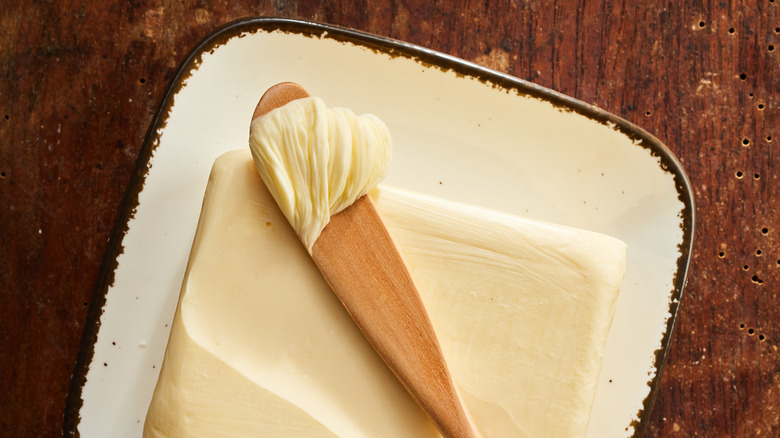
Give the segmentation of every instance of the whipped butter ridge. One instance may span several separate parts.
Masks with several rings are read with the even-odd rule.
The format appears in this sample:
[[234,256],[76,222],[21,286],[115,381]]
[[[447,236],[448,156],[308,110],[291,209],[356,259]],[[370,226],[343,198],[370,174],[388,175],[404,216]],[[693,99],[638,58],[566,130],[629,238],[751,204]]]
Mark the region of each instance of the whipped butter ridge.
[[391,157],[391,142],[388,127],[378,118],[370,114],[358,116],[348,109],[327,107],[321,98],[309,97],[295,100],[254,120],[250,129],[250,148],[258,171],[285,216],[309,252],[331,217],[349,206],[384,179]]

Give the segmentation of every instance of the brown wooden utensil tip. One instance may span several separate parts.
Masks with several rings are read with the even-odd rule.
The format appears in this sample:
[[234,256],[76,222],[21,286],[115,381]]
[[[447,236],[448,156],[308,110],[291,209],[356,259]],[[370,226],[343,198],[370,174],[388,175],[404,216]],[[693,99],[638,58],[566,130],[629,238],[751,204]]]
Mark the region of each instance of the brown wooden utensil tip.
[[[454,386],[431,323],[407,266],[369,197],[363,196],[345,210],[333,216],[312,248],[312,257],[326,280],[367,339],[413,397],[429,415],[440,432],[447,438],[481,438]],[[269,88],[259,101],[253,116],[253,120],[293,100],[309,96],[305,89],[296,83],[284,82]]]
[[310,94],[302,87],[296,83],[292,82],[282,82],[271,87],[263,94],[258,103],[253,114],[252,119],[253,120],[266,114],[272,110],[280,107],[294,100],[310,97]]

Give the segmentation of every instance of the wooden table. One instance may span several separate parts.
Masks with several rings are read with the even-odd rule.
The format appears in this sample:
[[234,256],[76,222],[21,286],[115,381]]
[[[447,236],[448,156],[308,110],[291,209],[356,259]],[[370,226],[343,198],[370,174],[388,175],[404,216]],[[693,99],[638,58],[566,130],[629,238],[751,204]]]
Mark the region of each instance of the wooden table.
[[430,47],[565,93],[619,115],[653,133],[679,157],[693,184],[696,204],[696,238],[688,284],[647,436],[780,436],[780,428],[780,181],[780,126],[778,115],[780,100],[780,0],[712,2],[684,1],[525,0],[430,2],[420,0],[356,2],[307,0],[182,2],[72,1],[55,3],[12,1],[0,11],[0,276],[0,436],[56,436],[61,434],[65,399],[91,297],[106,244],[148,126],[179,63],[194,44],[219,25],[246,16],[284,16],[346,26]]

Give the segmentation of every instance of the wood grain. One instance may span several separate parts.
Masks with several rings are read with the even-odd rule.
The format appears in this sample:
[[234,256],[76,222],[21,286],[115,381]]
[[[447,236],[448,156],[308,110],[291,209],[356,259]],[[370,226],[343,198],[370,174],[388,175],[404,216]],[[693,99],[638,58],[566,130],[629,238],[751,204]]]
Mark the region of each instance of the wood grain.
[[696,238],[689,280],[647,436],[713,437],[780,436],[780,212],[778,143],[780,0],[679,1],[571,0],[422,1],[367,1],[321,0],[136,2],[106,1],[27,2],[10,0],[0,10],[0,248],[0,435],[9,436],[59,436],[65,399],[91,295],[108,237],[147,128],[179,63],[194,44],[217,26],[245,16],[271,15],[305,19],[352,27],[430,47],[542,85],[611,111],[648,130],[671,148],[686,168],[696,195]]

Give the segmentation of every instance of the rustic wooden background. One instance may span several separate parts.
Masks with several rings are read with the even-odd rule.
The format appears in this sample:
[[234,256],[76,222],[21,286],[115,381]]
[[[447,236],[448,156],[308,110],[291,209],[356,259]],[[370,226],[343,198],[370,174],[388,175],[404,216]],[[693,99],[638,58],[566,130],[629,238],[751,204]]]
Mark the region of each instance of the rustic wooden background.
[[433,48],[545,86],[613,112],[648,130],[671,148],[688,172],[696,197],[696,242],[687,289],[647,436],[780,436],[780,211],[779,184],[780,0],[634,0],[366,1],[319,0],[229,1],[40,1],[6,0],[0,10],[0,298],[0,435],[12,437],[61,435],[64,404],[90,299],[109,234],[148,126],[179,63],[194,44],[218,26],[245,16],[278,16],[300,18],[351,27]]

